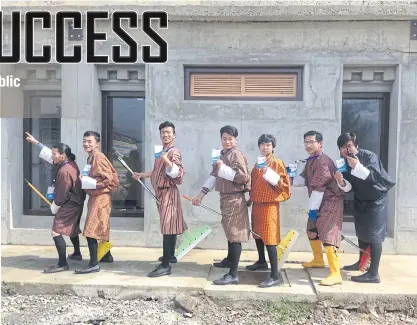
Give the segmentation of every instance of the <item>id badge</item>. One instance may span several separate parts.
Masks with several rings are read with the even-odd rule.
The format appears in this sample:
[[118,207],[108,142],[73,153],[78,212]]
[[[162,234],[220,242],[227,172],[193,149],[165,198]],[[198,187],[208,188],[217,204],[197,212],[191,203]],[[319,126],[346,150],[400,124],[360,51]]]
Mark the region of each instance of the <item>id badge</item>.
[[51,186],[50,187],[49,186],[46,194],[46,198],[50,200],[54,200],[54,188],[55,187]]
[[265,167],[266,165],[266,157],[262,156],[259,156],[258,158],[257,165],[258,169],[261,169]]
[[292,178],[296,178],[294,177],[298,176],[298,174],[297,169],[298,171],[298,165],[295,163],[289,163],[289,166],[287,168],[287,172],[289,177]]
[[155,145],[154,147],[154,151],[155,159],[156,159],[160,158],[163,150],[163,146],[161,145]]
[[89,176],[89,173],[91,168],[91,164],[86,164],[83,169],[82,171],[82,175],[85,176]]

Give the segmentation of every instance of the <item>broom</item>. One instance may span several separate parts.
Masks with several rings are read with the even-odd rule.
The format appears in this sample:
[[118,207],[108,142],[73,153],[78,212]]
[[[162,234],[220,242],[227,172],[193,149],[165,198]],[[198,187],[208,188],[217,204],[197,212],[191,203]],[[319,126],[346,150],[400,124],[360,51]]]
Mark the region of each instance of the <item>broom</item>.
[[[97,258],[99,262],[107,253],[112,247],[113,245],[109,242],[100,242],[98,246],[98,249]],[[53,204],[38,190],[37,190],[35,186],[30,183],[27,179],[24,179],[25,181],[33,191],[37,194],[50,206]]]
[[[184,238],[180,246],[176,249],[174,254],[178,262],[186,255],[204,239],[212,232],[211,228],[207,226],[203,226],[205,227],[198,228],[191,231],[189,230],[183,233]],[[126,169],[129,172],[133,175],[133,171],[122,158],[122,156],[119,152],[115,151],[116,155],[117,155],[120,162]],[[139,179],[137,180],[141,185],[154,199],[159,207],[159,202],[153,192]]]

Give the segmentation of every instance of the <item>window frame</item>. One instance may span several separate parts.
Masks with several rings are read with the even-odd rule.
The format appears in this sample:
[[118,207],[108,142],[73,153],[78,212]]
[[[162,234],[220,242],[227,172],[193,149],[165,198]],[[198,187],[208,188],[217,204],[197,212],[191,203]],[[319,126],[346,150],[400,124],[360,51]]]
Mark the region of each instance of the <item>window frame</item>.
[[[343,114],[343,101],[346,99],[374,99],[381,100],[380,105],[380,109],[381,119],[380,124],[381,132],[380,137],[381,153],[376,153],[380,158],[383,165],[386,170],[388,170],[388,163],[389,159],[388,155],[389,149],[389,130],[390,102],[390,92],[343,92],[342,97],[342,116]],[[344,222],[354,222],[354,217],[350,215],[344,215]],[[360,146],[360,138],[359,140],[359,148]]]
[[[32,163],[31,159],[34,150],[34,145],[28,142],[25,136],[23,136],[23,212],[24,215],[45,216],[53,216],[52,212],[47,208],[31,209],[31,197],[32,199],[31,191],[33,191],[26,183],[24,179],[29,180],[32,184]],[[23,120],[23,126],[24,132],[32,133],[32,123],[31,110],[32,98],[37,97],[56,97],[60,98],[62,103],[62,95],[61,91],[24,91],[24,106],[25,112]],[[59,115],[57,118],[57,114],[45,115],[41,118],[56,118],[60,120],[60,125],[61,133],[62,135],[62,107]],[[30,159],[27,159],[28,156]]]
[[[184,66],[184,100],[225,101],[303,101],[303,77],[304,67],[302,66],[286,67],[279,68],[275,67],[206,67]],[[297,74],[296,91],[296,97],[260,97],[252,96],[254,97],[232,96],[221,96],[217,97],[213,96],[191,96],[191,73],[224,74]]]
[[[102,91],[102,130],[101,145],[102,151],[110,161],[112,161],[112,157],[108,155],[110,154],[113,146],[111,141],[112,137],[111,138],[113,127],[113,109],[112,102],[109,98],[134,98],[141,97],[146,101],[145,91]],[[121,211],[115,210],[112,208],[111,212],[110,217],[117,218],[131,218],[128,214]],[[144,218],[144,212],[142,213],[139,212],[139,218]],[[145,115],[145,121],[146,119],[146,113]]]

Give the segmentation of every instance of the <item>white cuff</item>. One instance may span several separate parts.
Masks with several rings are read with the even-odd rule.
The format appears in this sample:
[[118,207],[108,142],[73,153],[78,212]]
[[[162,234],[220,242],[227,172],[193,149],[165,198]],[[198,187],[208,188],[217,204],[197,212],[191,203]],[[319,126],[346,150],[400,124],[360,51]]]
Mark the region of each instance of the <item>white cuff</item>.
[[227,180],[232,181],[233,181],[236,174],[236,171],[234,170],[230,167],[223,164],[220,168],[218,172],[218,176]]
[[60,206],[57,206],[53,200],[51,207],[50,205],[50,207],[52,214],[54,214],[55,215],[58,211],[60,208]]
[[166,167],[166,173],[169,177],[174,178],[176,178],[177,177],[179,173],[179,169],[177,165],[173,163],[171,170],[168,169],[168,167]]
[[368,177],[370,173],[369,169],[368,169],[365,167],[360,163],[356,164],[355,168],[351,170],[351,174],[356,177],[360,179],[364,180]]
[[280,175],[278,175],[275,171],[268,167],[267,168],[266,172],[263,176],[263,178],[273,186],[276,186],[278,183],[280,179]]
[[216,184],[216,177],[212,175],[210,175],[210,176],[206,181],[203,186],[203,188],[208,188],[210,191],[213,190]]
[[82,179],[82,189],[96,189],[96,184],[98,182],[94,179],[88,176],[83,176]]
[[308,206],[309,210],[319,210],[324,194],[324,192],[313,191],[310,197]]
[[45,146],[44,146],[41,151],[39,155],[40,158],[46,161],[51,164],[53,164],[52,155],[52,150],[49,148]]
[[339,188],[343,190],[345,192],[349,192],[352,188],[352,186],[350,182],[346,180],[344,180],[344,181],[346,185],[344,187],[339,184],[340,183],[336,181]]
[[295,177],[294,177],[293,181],[293,185],[291,186],[296,187],[301,187],[305,186],[305,179],[301,176],[297,176]]

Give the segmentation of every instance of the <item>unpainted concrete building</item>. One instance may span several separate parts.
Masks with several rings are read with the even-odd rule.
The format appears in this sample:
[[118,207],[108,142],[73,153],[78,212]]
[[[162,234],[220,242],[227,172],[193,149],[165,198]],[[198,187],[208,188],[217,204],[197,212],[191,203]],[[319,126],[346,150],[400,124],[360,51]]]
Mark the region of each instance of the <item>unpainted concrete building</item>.
[[[368,2],[324,1],[316,5],[309,1],[289,2],[241,1],[238,5],[232,1],[207,2],[203,1],[147,2],[124,0],[92,5],[79,1],[59,1],[47,8],[38,1],[24,10],[106,10],[133,10],[141,13],[145,10],[166,10],[169,15],[168,29],[158,30],[169,45],[168,63],[162,64],[86,64],[85,46],[81,64],[31,64],[1,65],[1,76],[12,75],[21,79],[20,88],[1,88],[1,244],[51,245],[50,231],[52,216],[44,202],[24,184],[25,177],[44,193],[53,178],[51,167],[42,163],[35,148],[25,143],[24,132],[28,131],[47,145],[60,140],[71,146],[82,169],[87,157],[82,148],[82,135],[87,130],[96,130],[102,134],[102,149],[115,163],[122,184],[114,197],[111,225],[111,242],[117,246],[160,246],[159,216],[154,202],[112,157],[113,149],[121,152],[134,170],[150,171],[153,165],[153,146],[159,143],[159,123],[171,120],[177,127],[177,145],[182,151],[186,174],[180,192],[190,196],[197,194],[211,170],[211,149],[220,146],[220,128],[229,123],[239,129],[239,146],[253,166],[258,155],[257,140],[262,133],[272,133],[277,139],[276,155],[286,163],[307,157],[303,145],[303,133],[313,129],[324,133],[324,151],[333,158],[338,158],[337,138],[341,132],[352,131],[357,132],[361,146],[377,152],[397,185],[390,191],[388,237],[384,244],[384,252],[394,254],[417,254],[417,146],[417,4],[405,1]],[[310,250],[305,233],[307,189],[292,188],[292,198],[281,206],[281,234],[293,229],[301,233],[294,250]],[[191,230],[208,224],[214,230],[199,248],[226,249],[226,243],[219,217],[184,200],[183,205],[186,220]],[[95,44],[97,54],[111,55],[111,45],[120,44],[126,54],[126,46],[111,30],[111,20],[102,20],[97,25],[97,31],[107,32],[107,41]],[[24,8],[15,3],[3,1],[4,20],[3,52],[11,52],[10,11]],[[55,44],[55,30],[42,30],[38,22],[35,33],[37,43]],[[346,196],[344,234],[355,239],[350,207],[351,198]],[[158,49],[141,30],[125,28],[140,45],[151,45],[154,54]],[[214,209],[219,209],[219,194],[210,192],[203,202]],[[66,41],[66,51],[71,51],[74,44],[85,44],[85,39]],[[344,243],[342,249],[352,252],[356,250]],[[253,239],[244,248],[254,249]]]

